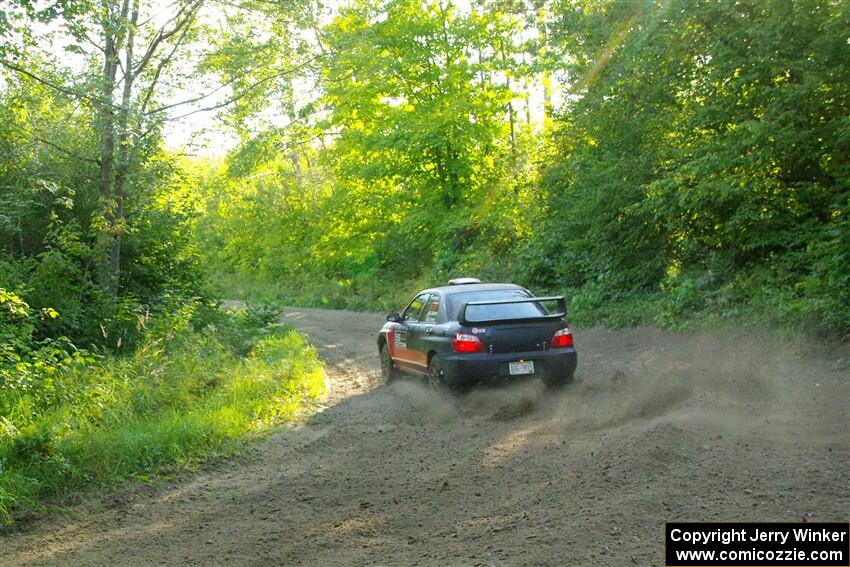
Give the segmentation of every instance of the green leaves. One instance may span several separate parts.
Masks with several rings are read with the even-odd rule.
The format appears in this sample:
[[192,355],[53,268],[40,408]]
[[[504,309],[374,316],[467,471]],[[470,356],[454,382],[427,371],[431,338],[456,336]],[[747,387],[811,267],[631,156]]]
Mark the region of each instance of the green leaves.
[[[395,0],[380,4],[352,3],[324,31],[329,50],[322,73],[323,101],[330,111],[327,124],[338,136],[326,156],[340,185],[334,200],[356,206],[357,215],[370,219],[356,228],[344,246],[363,241],[377,253],[378,265],[409,274],[428,267],[444,250],[440,239],[449,235],[450,227],[475,222],[467,216],[484,196],[496,189],[512,161],[505,153],[507,106],[512,94],[499,73],[520,73],[496,54],[512,41],[516,27],[504,13],[475,9],[466,14],[449,4]],[[419,264],[402,261],[406,256],[420,258]]]
[[802,0],[777,6],[769,2],[754,0],[744,2],[648,3],[626,11],[622,2],[567,3],[556,12],[554,42],[569,58],[566,68],[586,89],[565,108],[554,133],[558,175],[543,178],[551,199],[555,225],[565,226],[570,236],[551,252],[570,260],[547,268],[579,287],[598,286],[612,298],[639,288],[663,294],[676,316],[711,310],[725,302],[749,302],[764,305],[779,318],[821,318],[814,326],[833,328],[836,320],[847,321],[847,310],[825,299],[841,293],[825,291],[826,271],[841,271],[826,252],[817,262],[810,251],[831,249],[836,219],[847,194],[845,121],[850,107],[847,33],[838,31],[850,13],[841,3]]

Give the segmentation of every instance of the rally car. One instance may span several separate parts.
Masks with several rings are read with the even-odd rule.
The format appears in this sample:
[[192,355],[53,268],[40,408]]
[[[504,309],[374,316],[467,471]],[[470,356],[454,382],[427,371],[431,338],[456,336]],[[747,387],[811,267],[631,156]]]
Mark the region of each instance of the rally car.
[[536,297],[524,287],[512,284],[482,283],[473,277],[450,280],[449,285],[421,290],[401,313],[390,313],[377,339],[383,378],[390,383],[403,373],[426,378],[434,389],[460,388],[484,381],[517,379],[530,376],[540,377],[548,387],[558,387],[572,381],[577,364],[577,356],[571,332],[564,320],[566,309],[564,297]]

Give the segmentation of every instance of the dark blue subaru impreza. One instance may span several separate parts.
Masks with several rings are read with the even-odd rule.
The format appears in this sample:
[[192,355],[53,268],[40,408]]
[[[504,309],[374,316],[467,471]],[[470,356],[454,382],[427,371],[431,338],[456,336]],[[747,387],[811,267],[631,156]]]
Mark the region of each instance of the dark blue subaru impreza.
[[377,340],[383,377],[388,383],[403,373],[426,378],[434,389],[459,388],[486,381],[511,380],[532,376],[540,377],[548,387],[558,387],[572,381],[577,364],[577,355],[571,332],[565,321],[566,307],[563,296],[537,297],[523,287],[513,284],[485,284],[474,278],[461,278],[450,281],[448,286],[430,288],[419,292],[402,312],[389,314]]

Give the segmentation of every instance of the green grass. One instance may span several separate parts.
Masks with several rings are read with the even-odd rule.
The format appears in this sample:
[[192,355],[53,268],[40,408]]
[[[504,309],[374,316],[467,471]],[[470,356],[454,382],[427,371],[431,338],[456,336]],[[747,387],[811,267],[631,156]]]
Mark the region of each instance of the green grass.
[[263,434],[276,424],[292,420],[310,401],[319,398],[324,388],[324,371],[314,349],[296,331],[280,326],[270,328],[243,357],[216,337],[222,334],[212,327],[201,333],[186,328],[146,342],[131,358],[105,358],[93,366],[76,369],[54,380],[57,386],[51,404],[39,412],[29,392],[0,391],[13,408],[17,423],[7,420],[0,424],[0,522],[9,526],[21,511],[39,511],[48,503],[92,484],[107,484],[133,477],[143,478],[167,470],[187,468],[212,455],[227,454],[236,449],[241,441]]

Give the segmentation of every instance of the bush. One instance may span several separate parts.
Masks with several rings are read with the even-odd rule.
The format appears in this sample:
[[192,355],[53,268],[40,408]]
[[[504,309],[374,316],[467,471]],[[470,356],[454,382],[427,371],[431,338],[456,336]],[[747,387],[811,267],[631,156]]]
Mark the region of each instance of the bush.
[[[191,327],[190,309],[149,329],[138,349],[129,357],[108,356],[84,365],[54,366],[50,381],[34,382],[30,388],[0,388],[0,404],[13,409],[0,422],[0,522],[9,524],[21,510],[38,510],[45,498],[56,498],[93,483],[106,483],[130,477],[144,478],[165,468],[188,467],[209,455],[233,450],[239,440],[267,431],[272,425],[291,419],[307,402],[318,398],[324,387],[324,372],[316,354],[300,334],[287,327],[268,324],[273,317],[273,307],[260,305],[242,314],[219,316],[219,328],[209,323],[201,331]],[[228,344],[220,339],[220,328],[227,328]]]

